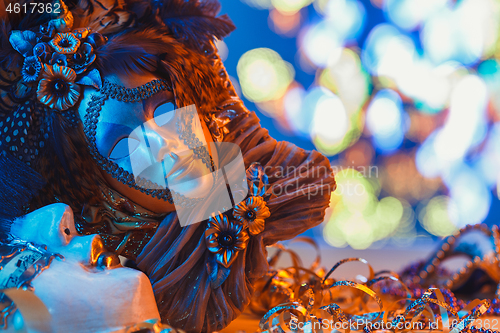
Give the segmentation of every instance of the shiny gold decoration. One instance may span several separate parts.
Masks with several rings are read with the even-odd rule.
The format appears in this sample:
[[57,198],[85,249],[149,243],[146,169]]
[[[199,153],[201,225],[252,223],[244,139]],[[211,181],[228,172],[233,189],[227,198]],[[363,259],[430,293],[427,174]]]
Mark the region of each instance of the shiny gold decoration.
[[98,236],[93,239],[91,246],[90,260],[90,264],[93,266],[97,266],[99,257],[106,251],[103,243],[101,237]]
[[263,231],[265,227],[265,219],[271,215],[266,203],[262,197],[252,196],[246,200],[237,204],[233,211],[233,215],[239,222],[248,227],[251,235],[256,235]]
[[105,268],[109,269],[119,267],[121,266],[120,260],[117,254],[113,252],[104,252],[99,255],[96,265],[99,268],[105,269]]
[[[455,333],[480,332],[472,325],[474,320],[487,313],[492,303],[488,300],[475,299],[467,303],[455,300],[452,292],[444,288],[424,287],[395,273],[387,271],[375,272],[366,260],[359,258],[349,258],[338,262],[325,275],[326,269],[318,268],[319,256],[310,268],[303,267],[298,254],[278,244],[278,251],[270,260],[270,266],[275,265],[278,258],[282,253],[289,252],[294,266],[284,269],[271,269],[270,273],[255,283],[256,291],[250,307],[253,312],[263,316],[259,324],[260,332],[278,332],[296,331],[323,332],[341,328],[345,330],[360,330],[368,333],[385,327],[387,331],[398,332],[408,330],[408,327],[419,327],[427,329],[449,329]],[[498,260],[500,241],[498,227],[494,227],[491,231],[484,225],[466,227],[447,239],[441,247],[415,275],[421,282],[438,271],[437,265],[445,258],[450,256],[454,245],[461,242],[460,236],[472,230],[481,230],[493,239],[495,256],[487,256],[492,264],[487,265],[485,258],[476,257],[455,275],[455,280],[469,276],[468,272],[479,267],[485,269],[491,277],[496,278],[499,269]],[[365,277],[358,277],[359,281],[337,280],[331,277],[340,265],[357,260],[367,265],[370,273]],[[301,237],[300,240],[314,245],[314,240]],[[412,283],[412,288],[407,287],[406,283]],[[384,289],[380,289],[379,283],[383,283]],[[263,315],[265,308],[270,309]],[[498,311],[498,306],[491,310]]]
[[160,214],[152,212],[141,207],[132,202],[127,198],[103,184],[101,184],[101,202],[95,205],[85,205],[82,212],[82,217],[85,221],[76,221],[75,226],[80,234],[97,234],[101,235],[104,244],[109,250],[132,259],[139,253],[153,235],[160,222],[167,214]]

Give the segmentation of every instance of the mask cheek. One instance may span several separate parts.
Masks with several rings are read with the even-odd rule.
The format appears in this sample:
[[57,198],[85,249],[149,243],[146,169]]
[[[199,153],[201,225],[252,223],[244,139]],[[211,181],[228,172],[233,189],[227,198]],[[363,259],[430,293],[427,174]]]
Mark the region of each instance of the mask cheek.
[[142,150],[133,153],[130,157],[129,163],[131,164],[131,172],[137,180],[138,176],[139,177],[148,181],[155,183],[155,190],[158,185],[161,189],[165,189],[167,186],[166,181],[165,174],[171,167],[169,161],[164,160],[160,161],[152,160],[147,151],[140,149]]

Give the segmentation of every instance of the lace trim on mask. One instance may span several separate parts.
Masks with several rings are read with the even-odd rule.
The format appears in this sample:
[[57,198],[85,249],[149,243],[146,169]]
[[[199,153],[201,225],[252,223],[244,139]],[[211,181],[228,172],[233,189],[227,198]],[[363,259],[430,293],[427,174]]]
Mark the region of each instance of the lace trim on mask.
[[172,89],[167,81],[162,79],[157,79],[143,85],[139,87],[133,88],[126,88],[117,84],[109,82],[108,80],[104,80],[102,87],[100,91],[102,94],[119,101],[128,102],[138,102],[146,99],[157,93],[165,90],[172,91]]

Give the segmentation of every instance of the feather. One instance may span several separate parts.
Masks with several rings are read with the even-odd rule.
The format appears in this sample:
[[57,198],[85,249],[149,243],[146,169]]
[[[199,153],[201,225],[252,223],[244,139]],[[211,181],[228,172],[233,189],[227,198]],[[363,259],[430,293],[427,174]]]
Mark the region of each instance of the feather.
[[170,30],[174,37],[182,41],[191,47],[196,49],[201,50],[204,44],[211,41],[215,37],[222,39],[235,29],[234,25],[227,15],[216,17],[220,10],[220,3],[216,0],[207,0],[203,1],[195,0],[164,0],[163,2],[155,1],[160,17]]
[[12,31],[9,40],[13,48],[25,57],[32,55],[33,48],[36,43],[36,34],[33,32],[28,30],[26,31],[19,31],[15,30],[17,31]]
[[6,152],[0,153],[0,234],[5,234],[9,232],[11,222],[16,218],[24,214],[23,207],[28,205],[31,200],[42,188],[45,182],[41,175],[24,163],[18,160]]
[[139,73],[146,71],[154,72],[158,65],[159,55],[169,49],[168,47],[173,40],[162,33],[154,29],[146,29],[139,31],[123,33],[110,38],[106,44],[96,50],[97,57],[96,63],[102,74],[108,73],[125,71],[127,74],[132,72]]
[[[135,24],[136,17],[136,13],[128,8],[128,1],[122,0],[80,0],[77,8],[71,9],[74,15],[75,23],[75,27],[89,27],[94,31],[103,34],[109,34],[116,33],[132,26]],[[73,7],[74,3],[70,2],[69,8]]]

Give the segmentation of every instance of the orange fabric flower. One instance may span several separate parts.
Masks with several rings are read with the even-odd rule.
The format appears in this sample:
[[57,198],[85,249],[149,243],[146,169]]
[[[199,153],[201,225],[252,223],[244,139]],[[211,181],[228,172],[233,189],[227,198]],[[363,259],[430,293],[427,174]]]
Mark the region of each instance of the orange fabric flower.
[[68,54],[72,54],[76,52],[79,47],[81,43],[79,39],[72,33],[58,33],[50,42],[50,44],[54,49],[57,53]]
[[251,235],[256,235],[263,231],[265,226],[265,219],[270,216],[270,211],[265,202],[261,197],[252,196],[245,201],[240,203],[234,208],[233,215],[236,219],[248,227]]
[[76,78],[76,74],[74,70],[68,67],[56,65],[51,66],[44,64],[44,69],[42,74],[42,78],[38,84],[37,95],[38,100],[49,107],[61,111],[68,109],[76,104],[80,96],[80,87],[74,82]]

